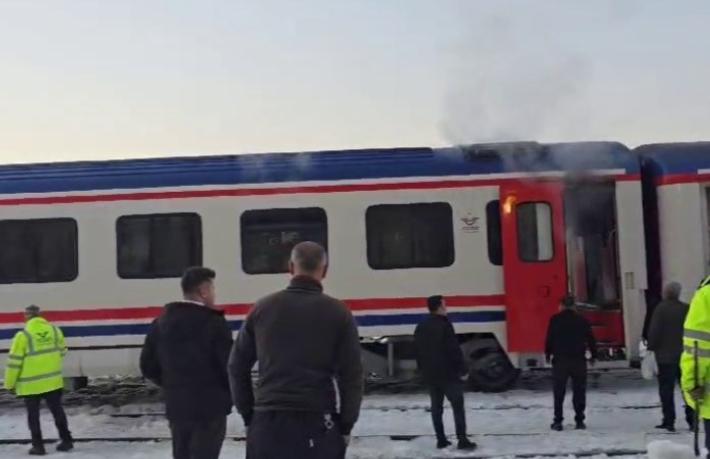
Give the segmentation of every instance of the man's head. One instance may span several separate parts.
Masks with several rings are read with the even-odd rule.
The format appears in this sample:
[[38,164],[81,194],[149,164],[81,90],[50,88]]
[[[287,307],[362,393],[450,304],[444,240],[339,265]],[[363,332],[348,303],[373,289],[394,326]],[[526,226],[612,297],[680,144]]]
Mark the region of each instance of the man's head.
[[682,289],[681,284],[677,282],[671,282],[666,284],[663,291],[663,298],[666,300],[679,300]]
[[215,271],[204,267],[191,267],[186,270],[182,277],[181,284],[183,295],[185,299],[202,303],[211,308],[215,308],[216,304],[216,298],[214,281],[216,277]]
[[436,295],[428,298],[427,301],[427,306],[431,314],[438,315],[443,315],[443,316],[447,315],[447,311],[446,304],[444,297],[440,295]]
[[289,266],[289,272],[293,275],[307,276],[319,281],[326,277],[327,269],[327,255],[325,249],[320,245],[314,242],[307,241],[295,245],[292,251]]
[[32,319],[32,318],[39,317],[41,312],[39,306],[35,305],[31,305],[27,307],[26,307],[24,312],[25,320],[28,321]]
[[575,297],[571,294],[566,294],[561,300],[561,308],[569,310],[574,309],[576,305],[576,301]]

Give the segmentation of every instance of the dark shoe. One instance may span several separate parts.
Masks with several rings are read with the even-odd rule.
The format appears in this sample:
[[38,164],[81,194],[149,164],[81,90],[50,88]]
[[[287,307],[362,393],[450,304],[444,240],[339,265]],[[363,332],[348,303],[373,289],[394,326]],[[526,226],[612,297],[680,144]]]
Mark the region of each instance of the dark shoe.
[[561,422],[555,422],[551,425],[551,429],[558,432],[563,431],[563,426]]
[[467,438],[463,438],[458,441],[457,449],[467,451],[472,451],[476,449],[477,448],[477,444],[473,442],[472,442]]
[[56,448],[57,451],[62,452],[67,452],[72,450],[73,448],[73,442],[69,441],[63,441],[59,443],[59,444]]
[[578,421],[575,426],[575,430],[586,430],[586,424],[582,421]]
[[444,449],[452,445],[452,443],[447,440],[438,440],[437,443],[437,449]]
[[657,426],[656,425],[656,429],[661,429],[666,430],[669,432],[676,432],[674,425],[666,424],[665,423]]
[[37,456],[46,455],[46,451],[44,447],[45,446],[34,446],[29,450],[28,454],[30,455]]

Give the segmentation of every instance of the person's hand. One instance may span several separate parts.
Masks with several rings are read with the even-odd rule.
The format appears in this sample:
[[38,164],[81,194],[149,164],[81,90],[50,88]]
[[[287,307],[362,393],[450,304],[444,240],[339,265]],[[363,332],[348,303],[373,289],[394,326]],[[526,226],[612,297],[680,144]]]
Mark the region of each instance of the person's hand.
[[350,445],[351,439],[351,435],[343,435],[342,437],[345,445],[346,447]]
[[694,401],[698,402],[703,400],[705,395],[705,391],[704,387],[696,387],[689,392],[689,394]]

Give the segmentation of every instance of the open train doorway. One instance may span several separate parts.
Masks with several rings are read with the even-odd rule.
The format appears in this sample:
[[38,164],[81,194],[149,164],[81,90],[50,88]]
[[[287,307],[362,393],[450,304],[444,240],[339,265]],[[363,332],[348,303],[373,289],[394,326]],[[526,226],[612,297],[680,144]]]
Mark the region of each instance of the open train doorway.
[[579,311],[590,321],[600,348],[600,357],[611,360],[624,359],[625,341],[618,230],[615,181],[588,182],[581,181],[568,183],[564,193],[564,199],[568,290],[575,295]]

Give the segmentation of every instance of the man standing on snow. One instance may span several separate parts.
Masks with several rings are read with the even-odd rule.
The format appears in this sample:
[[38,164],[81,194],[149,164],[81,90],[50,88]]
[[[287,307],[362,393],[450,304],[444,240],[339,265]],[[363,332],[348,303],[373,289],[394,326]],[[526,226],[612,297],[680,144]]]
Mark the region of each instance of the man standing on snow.
[[223,313],[216,304],[214,279],[216,275],[213,270],[201,266],[187,269],[181,281],[184,300],[167,304],[158,318],[154,320],[146,337],[140,360],[141,374],[163,388],[167,416],[172,434],[173,454],[174,459],[218,459],[226,432],[226,419],[232,407],[226,366],[232,342],[232,334]]
[[591,326],[587,320],[575,311],[575,298],[568,295],[562,299],[562,311],[552,317],[548,327],[545,351],[547,363],[552,362],[553,372],[554,408],[554,421],[551,426],[552,430],[563,431],[563,407],[568,380],[572,379],[573,397],[573,404],[575,412],[576,430],[586,430],[585,419],[587,372],[586,351],[590,352],[592,365],[596,359],[596,341],[593,335]]
[[442,296],[431,296],[427,301],[430,314],[428,318],[417,326],[414,334],[415,340],[418,366],[430,391],[432,420],[437,438],[437,448],[442,449],[451,445],[445,434],[443,422],[443,408],[444,398],[448,399],[453,408],[456,431],[458,439],[458,448],[462,450],[473,450],[478,446],[467,438],[463,385],[461,379],[467,372],[464,357],[454,329],[447,316],[446,302]]
[[705,446],[709,452],[707,457],[710,459],[710,410],[710,395],[707,391],[707,386],[710,382],[710,276],[703,281],[693,297],[684,325],[683,342],[683,352],[681,358],[681,384],[685,398],[692,409],[699,410],[697,416],[704,421],[705,434]]
[[62,398],[64,383],[62,372],[63,359],[68,350],[61,330],[40,316],[40,308],[34,304],[25,309],[26,327],[17,333],[14,337],[8,357],[4,385],[7,390],[14,390],[16,394],[24,400],[28,415],[28,421],[32,439],[32,447],[29,452],[30,455],[46,455],[40,424],[40,401],[45,400],[52,414],[61,440],[56,450],[65,452],[73,449],[73,440],[69,430],[67,418],[62,406]]
[[[293,278],[286,289],[268,296],[256,302],[239,333],[230,357],[229,371],[234,401],[248,428],[246,456],[250,459],[327,459],[344,458],[351,430],[358,419],[363,389],[363,373],[358,332],[354,319],[345,304],[323,293],[322,281],[327,272],[327,257],[324,248],[314,242],[301,242],[292,251],[289,268]],[[259,379],[255,395],[252,385],[251,370],[258,359]],[[339,412],[335,406],[339,397]]]
[[[676,282],[671,282],[665,286],[663,293],[663,300],[656,306],[651,319],[648,332],[648,349],[654,352],[658,366],[658,375],[659,393],[662,405],[663,421],[657,428],[663,429],[674,432],[676,415],[674,394],[676,385],[681,381],[680,359],[683,349],[683,337],[684,323],[689,309],[689,305],[680,301],[681,285]],[[691,408],[686,405],[685,415],[688,425],[692,428],[694,415]]]

